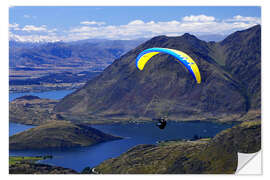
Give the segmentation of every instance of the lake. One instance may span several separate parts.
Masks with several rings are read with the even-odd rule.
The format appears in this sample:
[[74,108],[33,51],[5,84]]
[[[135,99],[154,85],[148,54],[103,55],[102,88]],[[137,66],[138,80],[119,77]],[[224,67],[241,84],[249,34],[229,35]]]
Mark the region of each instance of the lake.
[[[10,151],[9,154],[13,156],[35,156],[52,155],[54,158],[40,161],[42,163],[70,168],[80,172],[87,166],[93,167],[96,166],[105,160],[111,158],[116,157],[138,144],[155,144],[159,141],[181,139],[192,139],[195,135],[203,137],[212,137],[222,130],[232,127],[235,124],[223,124],[207,122],[174,122],[168,121],[166,128],[162,130],[156,127],[154,122],[142,123],[112,124],[98,125],[91,126],[107,133],[123,137],[124,139],[106,142],[87,147],[74,148],[66,150],[38,150],[16,151]],[[43,98],[60,99],[75,90],[65,90],[63,91],[54,91],[35,93],[10,93],[10,101],[18,97],[25,95],[35,95]],[[9,123],[9,135],[12,135],[16,133],[21,132],[34,126],[25,125],[13,123]]]
[[[79,172],[88,166],[92,167],[96,166],[105,160],[111,158],[116,157],[125,152],[132,147],[139,144],[155,144],[159,141],[167,140],[182,139],[190,139],[197,135],[203,137],[212,137],[222,130],[234,126],[231,124],[220,124],[208,122],[171,122],[169,121],[166,128],[163,130],[158,129],[153,122],[137,124],[133,123],[125,124],[119,124],[95,125],[91,126],[110,134],[116,135],[124,137],[124,139],[106,142],[102,143],[92,146],[88,147],[74,148],[67,150],[38,150],[16,151],[10,151],[10,155],[23,156],[29,156],[52,155],[54,158],[40,161],[42,163],[60,166],[73,169]],[[14,132],[20,125],[21,124],[10,123],[10,131]],[[21,131],[25,130],[26,125],[22,125]],[[32,126],[27,127],[31,128]]]
[[9,136],[13,135],[20,132],[24,131],[30,128],[34,127],[36,126],[29,125],[25,125],[11,122],[9,124]]
[[54,91],[38,92],[34,92],[18,93],[9,93],[9,101],[11,101],[19,97],[27,95],[32,95],[37,96],[41,98],[55,99],[58,100],[73,92],[74,91],[76,90],[56,90]]

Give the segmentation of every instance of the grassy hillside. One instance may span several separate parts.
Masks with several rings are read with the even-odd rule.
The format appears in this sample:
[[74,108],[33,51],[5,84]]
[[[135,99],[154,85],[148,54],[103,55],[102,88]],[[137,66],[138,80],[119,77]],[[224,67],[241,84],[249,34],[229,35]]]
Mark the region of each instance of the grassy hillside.
[[40,149],[53,148],[62,149],[74,147],[88,146],[102,142],[106,141],[119,139],[121,137],[116,137],[102,132],[98,130],[84,125],[74,124],[64,121],[51,121],[51,122],[35,127],[9,137],[9,150],[36,149]]
[[35,156],[37,157],[32,157],[16,156],[10,156],[9,159],[9,166],[19,163],[24,162],[35,162],[39,160],[43,160],[44,158],[40,156],[41,157]]
[[158,145],[139,145],[131,149],[117,158],[110,159],[105,161],[95,168],[95,171],[99,173],[110,174],[210,174],[229,174],[234,173],[237,167],[237,152],[248,153],[254,153],[261,149],[261,125],[260,121],[248,121],[234,127],[221,132],[211,139],[202,139],[194,141],[174,141],[162,143]]
[[24,124],[38,125],[43,124],[52,120],[56,120],[57,118],[55,114],[53,113],[53,109],[58,100],[44,99],[42,99],[36,96],[24,96],[19,98],[18,98],[10,102],[9,103],[9,120],[12,122]]
[[37,164],[36,161],[43,159],[47,157],[32,157],[13,156],[9,157],[9,173],[12,174],[77,174],[77,172],[71,169],[54,166],[42,164]]

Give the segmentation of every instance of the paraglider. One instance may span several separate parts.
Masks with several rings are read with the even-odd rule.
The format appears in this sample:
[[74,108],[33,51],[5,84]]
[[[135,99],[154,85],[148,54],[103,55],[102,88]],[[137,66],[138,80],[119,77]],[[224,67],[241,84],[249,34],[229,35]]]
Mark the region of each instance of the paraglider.
[[[191,74],[197,83],[200,84],[201,82],[201,78],[199,69],[197,65],[193,59],[185,53],[181,51],[173,49],[165,48],[150,48],[143,51],[137,56],[136,61],[136,67],[140,70],[142,71],[144,68],[147,62],[154,56],[160,53],[165,53],[174,56],[177,61],[185,66]],[[160,128],[160,129],[164,129],[166,126],[166,119],[164,118],[160,118],[158,119],[152,119],[154,120],[158,120],[156,126]]]
[[143,70],[147,62],[155,55],[161,53],[165,53],[174,56],[178,62],[182,63],[188,70],[192,75],[196,82],[199,84],[201,83],[201,79],[200,72],[197,65],[196,64],[193,59],[183,52],[178,50],[166,48],[151,48],[143,51],[137,56],[136,61],[136,66],[139,70]]
[[166,117],[163,118],[155,119],[152,120],[157,120],[158,122],[157,121],[156,126],[160,128],[160,129],[164,129],[166,126],[167,122],[166,121]]

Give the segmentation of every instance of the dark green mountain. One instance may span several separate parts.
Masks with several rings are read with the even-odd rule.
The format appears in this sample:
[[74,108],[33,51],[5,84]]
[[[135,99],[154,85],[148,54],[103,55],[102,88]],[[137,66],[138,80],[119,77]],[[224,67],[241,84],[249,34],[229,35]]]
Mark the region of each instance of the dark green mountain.
[[[155,37],[144,43],[117,59],[97,77],[91,80],[82,88],[67,96],[56,105],[55,111],[61,114],[67,118],[78,119],[89,121],[92,119],[125,121],[123,120],[145,120],[164,115],[166,115],[172,120],[199,120],[210,119],[222,121],[232,120],[236,120],[251,110],[260,110],[260,94],[261,50],[260,46],[261,36],[261,27],[258,25],[243,31],[239,31],[232,34],[219,43],[202,41],[192,35],[188,34],[178,37],[171,37],[161,36]],[[185,52],[191,56],[197,63],[201,73],[202,79],[202,84],[196,84],[192,77],[183,66],[176,62],[173,57],[163,54],[154,56],[142,71],[137,70],[135,64],[135,59],[140,52],[148,48],[159,47],[177,49]]]

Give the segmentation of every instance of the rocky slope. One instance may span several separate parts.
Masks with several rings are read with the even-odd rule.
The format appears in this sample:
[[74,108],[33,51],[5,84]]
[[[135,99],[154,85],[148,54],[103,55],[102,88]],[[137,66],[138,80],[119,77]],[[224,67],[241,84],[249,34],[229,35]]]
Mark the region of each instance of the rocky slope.
[[102,142],[112,140],[120,139],[120,137],[113,136],[102,132],[96,129],[92,128],[88,126],[77,124],[73,124],[69,122],[63,121],[53,121],[27,130],[9,137],[9,149],[12,150],[38,149],[42,149],[53,148],[62,149],[74,147],[88,146]]
[[247,108],[254,109],[261,109],[261,48],[261,29],[259,25],[254,28],[235,33],[229,36],[223,41],[220,43],[224,50],[226,59],[225,69],[232,74],[233,78],[238,81],[241,87],[242,87],[242,91],[248,100],[247,103]]
[[99,173],[110,174],[210,174],[229,174],[234,173],[237,167],[237,152],[248,153],[254,153],[261,149],[261,126],[260,119],[256,121],[248,121],[229,129],[223,131],[218,134],[212,139],[202,139],[195,141],[174,141],[162,143],[158,145],[139,145],[131,149],[117,158],[110,159],[105,161],[95,168],[95,171]]
[[[218,43],[201,41],[194,36],[189,34],[185,34],[179,37],[171,37],[161,36],[155,37],[132,50],[116,60],[97,77],[91,80],[82,88],[67,96],[58,103],[55,108],[56,112],[60,113],[68,119],[87,120],[112,120],[123,121],[132,119],[135,120],[146,120],[159,116],[166,115],[173,120],[209,120],[228,121],[240,118],[250,110],[260,110],[260,73],[261,69],[260,48],[261,27],[258,25],[246,30],[233,33],[222,41]],[[141,72],[136,69],[135,60],[138,54],[145,49],[154,47],[160,47],[176,49],[183,51],[190,55],[197,63],[201,73],[202,79],[202,83],[198,85],[194,81],[191,76],[182,65],[173,60],[173,57],[164,54],[156,55],[152,59]]]

